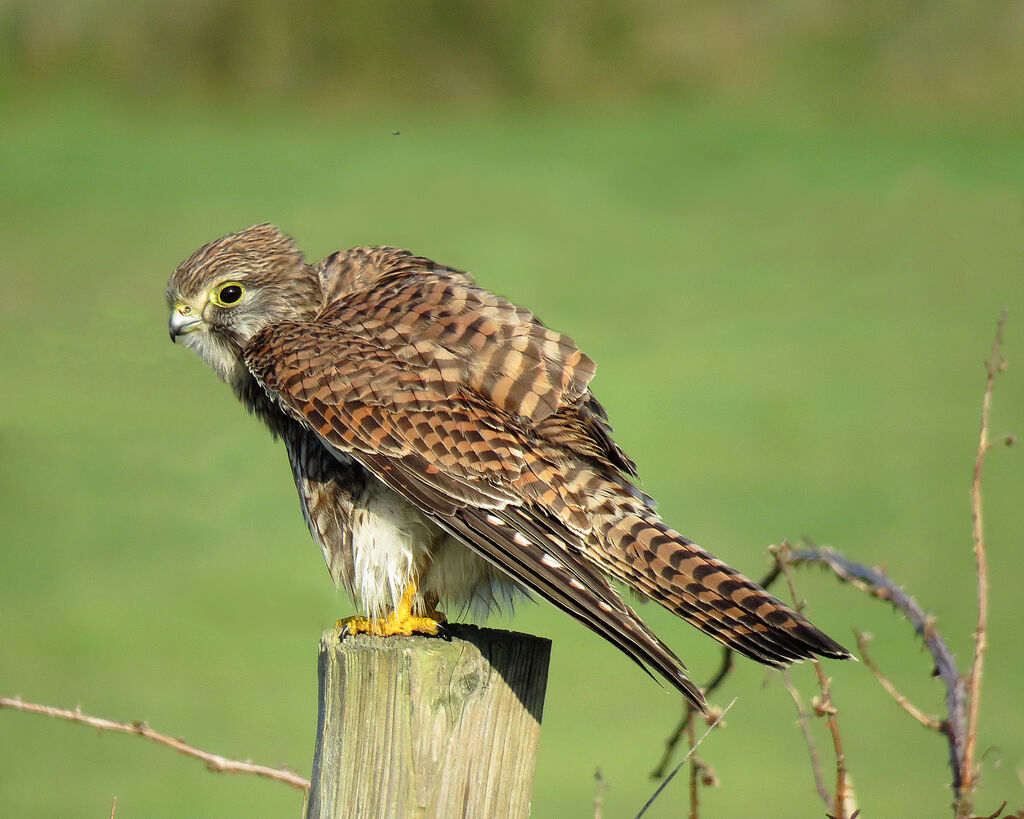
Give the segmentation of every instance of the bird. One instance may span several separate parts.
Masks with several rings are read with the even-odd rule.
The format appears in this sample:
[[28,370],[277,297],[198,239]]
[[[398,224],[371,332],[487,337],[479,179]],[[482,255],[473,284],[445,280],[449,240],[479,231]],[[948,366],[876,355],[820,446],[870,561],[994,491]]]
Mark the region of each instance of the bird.
[[395,247],[358,247],[334,253],[311,265],[293,239],[271,224],[259,224],[208,242],[177,266],[166,285],[170,338],[190,348],[231,388],[245,408],[284,442],[307,528],[321,548],[334,583],[345,588],[361,613],[339,621],[343,636],[364,633],[381,636],[446,635],[446,610],[501,610],[524,596],[540,596],[615,646],[653,677],[665,680],[703,713],[708,703],[680,660],[627,603],[620,587],[657,602],[717,641],[760,663],[777,668],[812,657],[851,658],[846,649],[755,583],[666,524],[638,483],[637,464],[614,442],[607,414],[590,388],[597,366],[569,337],[548,327],[529,310],[484,289],[466,272]]

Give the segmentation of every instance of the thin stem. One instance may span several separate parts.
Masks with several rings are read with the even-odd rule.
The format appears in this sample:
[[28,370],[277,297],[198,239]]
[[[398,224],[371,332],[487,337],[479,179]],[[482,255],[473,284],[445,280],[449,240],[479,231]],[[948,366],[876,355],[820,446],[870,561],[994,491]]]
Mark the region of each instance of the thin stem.
[[24,701],[19,698],[0,697],[0,707],[51,717],[90,726],[100,731],[106,730],[139,736],[171,748],[180,753],[203,761],[208,769],[215,772],[244,773],[282,782],[300,790],[308,791],[309,781],[293,772],[282,769],[276,769],[246,761],[238,761],[204,751],[177,739],[153,730],[143,721],[123,723],[85,714],[77,708],[73,711]]
[[798,691],[794,685],[788,670],[781,670],[781,674],[785,687],[794,703],[797,710],[798,719],[811,761],[816,791],[828,810],[834,809],[833,799],[825,784],[819,753],[813,739],[810,729],[807,712],[804,707]]
[[977,773],[974,765],[984,656],[987,646],[988,570],[982,511],[982,474],[985,457],[990,447],[988,437],[990,411],[995,378],[1005,365],[1000,353],[1007,313],[1004,309],[999,319],[990,357],[986,364],[987,377],[982,409],[979,438],[971,487],[972,528],[977,574],[978,615],[973,657],[968,684],[969,698],[967,725],[967,738],[964,754],[964,790],[969,793],[976,785]]
[[[701,764],[696,755],[690,757],[689,787],[690,797],[690,808],[688,819],[699,819],[699,776]],[[688,721],[687,734],[691,747],[695,747],[695,742],[696,736],[693,719]]]
[[739,698],[735,697],[714,720],[697,742],[693,744],[684,757],[665,778],[649,799],[636,815],[634,819],[640,819],[653,804],[676,774],[695,752],[698,747],[706,740],[709,735],[721,722],[726,714]]
[[596,789],[594,803],[595,812],[594,819],[602,819],[604,797],[605,791],[607,787],[607,783],[603,776],[600,768],[595,768]]
[[867,646],[870,641],[870,636],[855,629],[854,633],[862,661],[867,665],[885,691],[913,718],[926,728],[940,733],[944,730],[940,718],[926,714],[909,701],[881,671],[869,656],[867,650]]
[[[821,690],[821,695],[814,704],[816,714],[825,716],[827,725],[832,737],[836,762],[836,788],[834,806],[836,819],[846,819],[846,803],[848,798],[847,773],[844,754],[837,721],[835,717],[837,710],[831,699],[830,682],[823,670],[821,663],[816,659],[811,659]],[[791,550],[786,542],[773,550],[789,588],[794,606],[801,613],[806,605],[797,592],[791,569]]]
[[823,695],[815,709],[826,715],[826,722],[832,737],[836,762],[836,790],[834,806],[836,811],[836,819],[846,819],[846,807],[849,796],[849,790],[847,782],[847,772],[844,753],[837,721],[835,717],[837,711],[831,699],[830,681],[824,673],[821,663],[813,659],[813,665]]

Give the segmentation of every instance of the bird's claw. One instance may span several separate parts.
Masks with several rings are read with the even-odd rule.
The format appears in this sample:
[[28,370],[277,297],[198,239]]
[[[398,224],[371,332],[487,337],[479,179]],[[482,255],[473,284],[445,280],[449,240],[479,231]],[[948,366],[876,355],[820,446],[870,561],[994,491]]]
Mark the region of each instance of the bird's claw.
[[353,616],[337,621],[336,628],[340,629],[340,639],[361,634],[368,634],[382,637],[423,635],[430,636],[438,636],[447,641],[451,641],[451,636],[445,625],[446,621],[442,613],[434,611],[428,616],[417,616],[400,612],[393,612],[380,619],[372,619],[360,616]]

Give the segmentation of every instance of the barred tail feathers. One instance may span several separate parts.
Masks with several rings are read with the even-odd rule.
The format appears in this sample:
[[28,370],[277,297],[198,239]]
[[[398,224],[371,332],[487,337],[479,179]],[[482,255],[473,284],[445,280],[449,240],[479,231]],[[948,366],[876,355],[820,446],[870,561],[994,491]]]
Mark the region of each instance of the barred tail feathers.
[[850,658],[849,652],[797,613],[739,572],[705,551],[684,536],[670,528],[650,508],[639,508],[635,499],[630,498],[621,513],[606,519],[597,544],[617,576],[713,638],[750,658],[777,668],[817,655],[840,659]]

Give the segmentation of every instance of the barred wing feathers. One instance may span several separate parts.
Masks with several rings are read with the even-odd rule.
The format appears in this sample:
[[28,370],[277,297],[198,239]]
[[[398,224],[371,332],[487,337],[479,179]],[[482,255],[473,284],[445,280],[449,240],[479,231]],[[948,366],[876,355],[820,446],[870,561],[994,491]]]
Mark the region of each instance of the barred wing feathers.
[[702,694],[685,675],[682,664],[622,601],[607,579],[581,554],[582,538],[537,504],[525,500],[516,487],[536,453],[524,430],[511,423],[471,390],[454,392],[443,388],[458,385],[446,372],[452,362],[438,347],[436,359],[384,347],[333,323],[283,323],[266,328],[247,346],[246,360],[254,376],[290,415],[316,433],[328,446],[352,456],[387,485],[410,500],[439,525],[522,583],[621,649],[642,667],[662,674],[689,699],[703,708]]
[[467,275],[394,249],[359,249],[329,257],[317,269],[332,298],[313,321],[272,324],[253,337],[243,354],[250,371],[282,408],[338,452],[346,453],[471,548],[623,650],[639,664],[664,676],[693,702],[703,705],[699,692],[683,674],[683,665],[623,602],[604,575],[611,575],[676,613],[712,637],[761,662],[777,666],[817,654],[847,658],[846,650],[735,570],[667,527],[653,510],[653,501],[629,482],[636,466],[613,441],[603,409],[588,388],[596,367],[569,338],[545,327],[528,311],[475,286]]

